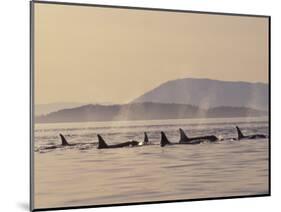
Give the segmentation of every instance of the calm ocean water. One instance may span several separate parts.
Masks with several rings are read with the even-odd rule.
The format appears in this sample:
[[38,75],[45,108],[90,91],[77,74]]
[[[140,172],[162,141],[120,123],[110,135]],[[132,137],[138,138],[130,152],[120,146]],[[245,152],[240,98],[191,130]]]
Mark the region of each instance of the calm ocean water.
[[[142,121],[110,122],[67,123],[51,124],[35,124],[35,133],[34,154],[35,160],[35,208],[90,205],[168,200],[201,198],[261,194],[268,193],[268,139],[232,141],[227,140],[216,143],[205,143],[198,145],[177,145],[160,148],[160,131],[165,131],[168,138],[173,142],[179,142],[179,127],[183,128],[188,136],[192,136],[212,134],[224,139],[237,137],[237,133],[234,127],[238,125],[245,134],[260,133],[268,134],[268,118],[221,118],[219,119],[193,119]],[[96,149],[97,133],[102,135],[108,144],[112,144],[132,140],[143,141],[143,132],[147,132],[150,141],[156,145],[151,145],[134,148],[106,149]],[[53,149],[43,149],[47,147],[60,144],[59,133],[64,134],[69,143],[81,143],[75,146]]]

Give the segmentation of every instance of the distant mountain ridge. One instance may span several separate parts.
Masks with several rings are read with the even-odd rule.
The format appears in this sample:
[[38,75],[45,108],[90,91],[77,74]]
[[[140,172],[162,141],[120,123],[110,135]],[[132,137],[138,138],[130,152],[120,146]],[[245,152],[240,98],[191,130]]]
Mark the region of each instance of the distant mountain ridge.
[[[82,106],[89,104],[90,103],[68,102],[54,102],[56,103],[42,104],[36,104],[35,107],[35,114],[36,116],[45,115],[49,114],[49,113],[61,110],[66,109],[74,108]],[[105,105],[109,105],[112,104],[108,102],[104,102],[99,104]]]
[[[268,116],[268,85],[264,83],[233,82],[205,79],[199,79],[185,78],[166,82],[137,98],[128,104],[122,104],[108,105],[100,104],[74,105],[65,105],[65,108],[58,108],[59,105],[49,105],[45,110],[50,108],[54,110],[47,114],[36,113],[35,121],[39,123],[64,122],[104,121],[137,120],[170,119],[195,118],[224,117],[237,117],[264,116]],[[38,112],[38,107],[34,110]]]
[[186,78],[166,82],[136,98],[131,103],[151,102],[164,103],[189,104],[198,106],[198,107],[207,109],[209,108],[225,106],[232,107],[243,107],[252,108],[260,110],[268,110],[268,84],[262,83],[238,82],[203,79]]
[[181,104],[177,104],[155,103],[147,102],[145,103],[136,103],[120,105],[85,105],[80,107],[60,110],[59,111],[50,113],[46,115],[37,116],[35,119],[35,123],[44,123],[67,122],[76,122],[99,121],[109,121],[132,120],[146,120],[169,119],[197,118],[224,117],[247,117],[266,116],[268,112],[242,107],[218,107],[207,109],[202,109],[196,106]]
[[67,102],[56,102],[58,103],[41,104],[39,104],[35,105],[35,115],[37,116],[41,115],[45,115],[52,112],[64,109],[78,107],[84,105],[85,105],[85,103]]

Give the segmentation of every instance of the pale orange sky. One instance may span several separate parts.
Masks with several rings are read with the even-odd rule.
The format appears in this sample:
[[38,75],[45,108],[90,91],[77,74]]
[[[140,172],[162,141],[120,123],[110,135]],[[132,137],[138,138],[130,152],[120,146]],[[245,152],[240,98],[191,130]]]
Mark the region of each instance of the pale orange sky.
[[153,11],[104,8],[45,4],[35,3],[35,104],[43,104],[57,102],[98,102],[123,103],[133,100],[144,93],[169,80],[181,78],[206,78],[231,81],[268,82],[268,18],[197,14],[191,13],[176,13]]

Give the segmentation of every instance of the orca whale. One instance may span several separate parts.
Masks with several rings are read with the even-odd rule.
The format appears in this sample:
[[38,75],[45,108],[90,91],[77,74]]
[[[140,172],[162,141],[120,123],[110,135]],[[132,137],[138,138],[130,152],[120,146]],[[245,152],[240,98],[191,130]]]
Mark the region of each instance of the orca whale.
[[160,146],[163,147],[167,145],[190,145],[199,144],[203,142],[203,140],[196,140],[192,142],[178,143],[171,143],[168,139],[163,131],[161,131],[161,137]]
[[59,134],[59,135],[61,139],[62,144],[60,145],[65,146],[72,146],[75,144],[69,144],[65,138],[62,134]]
[[40,148],[40,150],[50,150],[54,149],[67,147],[70,146],[84,145],[89,144],[94,144],[92,143],[78,143],[72,144],[68,143],[68,142],[65,137],[61,134],[59,134],[59,135],[61,139],[61,144],[58,145],[48,146]]
[[72,146],[84,145],[91,144],[95,144],[93,143],[76,143],[70,144],[62,134],[59,134],[59,135],[61,139],[61,147]]
[[180,138],[179,143],[192,143],[194,141],[201,140],[199,141],[206,140],[204,141],[214,142],[219,140],[216,136],[212,135],[203,136],[197,137],[187,137],[187,136],[184,131],[180,128],[179,127],[180,134]]
[[142,142],[135,141],[133,140],[134,141],[129,141],[117,144],[109,145],[108,145],[102,137],[102,136],[98,134],[97,136],[98,138],[98,144],[97,149],[114,148],[131,147],[147,145],[149,142],[149,140],[146,131],[144,134],[144,141]]
[[138,146],[139,144],[140,146],[143,145],[148,145],[149,144],[149,140],[146,132],[144,132],[144,141],[143,142],[139,142]]
[[267,138],[267,136],[263,134],[259,134],[247,135],[248,136],[243,135],[243,134],[239,127],[237,125],[236,127],[238,135],[238,140],[247,139],[256,139]]

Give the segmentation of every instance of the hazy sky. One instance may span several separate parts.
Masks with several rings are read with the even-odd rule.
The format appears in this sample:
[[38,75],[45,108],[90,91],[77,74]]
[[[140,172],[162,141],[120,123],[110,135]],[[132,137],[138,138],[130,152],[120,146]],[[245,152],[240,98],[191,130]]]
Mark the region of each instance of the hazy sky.
[[35,3],[35,104],[59,102],[123,103],[133,100],[144,93],[169,80],[181,78],[206,78],[233,81],[268,82],[268,20],[263,18],[211,15],[188,13],[171,13],[155,11],[131,10],[59,5],[41,4]]

